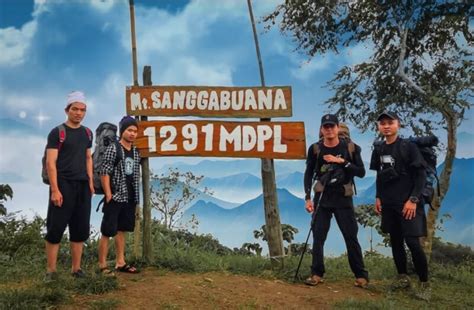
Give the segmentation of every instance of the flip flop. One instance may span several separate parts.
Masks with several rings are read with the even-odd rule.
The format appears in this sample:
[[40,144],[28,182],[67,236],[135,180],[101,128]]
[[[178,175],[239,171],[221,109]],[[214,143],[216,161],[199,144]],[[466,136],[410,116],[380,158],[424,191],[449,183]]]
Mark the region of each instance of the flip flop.
[[113,277],[115,276],[115,272],[107,267],[102,267],[104,268],[100,268],[99,272],[104,276],[109,277]]
[[369,281],[367,279],[363,278],[357,278],[354,283],[354,286],[357,287],[361,288],[366,289],[369,287]]
[[128,264],[125,264],[125,265],[118,267],[115,268],[115,270],[120,272],[127,273],[135,274],[139,273],[138,269],[135,268],[135,267]]
[[303,282],[307,285],[313,286],[317,286],[319,284],[324,282],[324,279],[319,277],[316,279],[312,276],[310,277],[309,277]]

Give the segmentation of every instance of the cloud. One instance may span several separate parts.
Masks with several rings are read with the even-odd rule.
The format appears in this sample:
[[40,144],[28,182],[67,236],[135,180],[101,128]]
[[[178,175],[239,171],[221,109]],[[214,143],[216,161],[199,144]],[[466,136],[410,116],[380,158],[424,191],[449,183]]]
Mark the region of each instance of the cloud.
[[0,54],[0,66],[15,66],[23,63],[27,51],[30,46],[32,38],[36,32],[37,28],[37,24],[36,21],[30,21],[22,26],[20,30],[13,27],[3,28],[5,29],[0,29],[0,50],[2,51]]

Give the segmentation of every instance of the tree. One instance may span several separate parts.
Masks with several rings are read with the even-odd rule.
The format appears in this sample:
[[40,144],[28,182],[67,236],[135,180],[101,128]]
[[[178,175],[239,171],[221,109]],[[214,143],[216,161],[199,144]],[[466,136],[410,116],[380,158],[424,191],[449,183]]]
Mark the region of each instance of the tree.
[[197,176],[190,172],[183,173],[175,169],[170,168],[167,175],[163,174],[159,176],[155,174],[151,177],[152,182],[150,199],[152,207],[159,211],[162,217],[161,219],[166,228],[170,229],[175,228],[178,223],[181,219],[184,213],[185,209],[196,197],[202,193],[211,194],[210,190],[206,188],[202,191],[197,190],[198,185],[200,184],[204,176]]
[[293,255],[291,253],[291,248],[292,242],[294,239],[294,235],[300,231],[296,228],[288,224],[283,224],[281,225],[282,229],[282,236],[284,241],[288,242],[288,251],[287,255],[289,256]]
[[438,197],[428,215],[428,235],[424,244],[426,253],[430,255],[440,205],[448,190],[456,148],[456,131],[463,120],[465,110],[473,107],[469,100],[473,96],[474,72],[472,64],[472,32],[469,28],[473,9],[467,0],[456,1],[418,0],[386,1],[360,1],[288,0],[276,7],[274,12],[262,18],[269,28],[279,20],[280,31],[292,35],[299,51],[303,51],[310,57],[331,52],[337,53],[343,48],[364,45],[372,52],[367,61],[342,67],[327,84],[335,93],[326,103],[344,119],[350,121],[361,130],[375,129],[375,117],[386,108],[399,112],[404,125],[411,129],[415,135],[441,130],[446,131],[447,143],[444,168],[440,176],[440,190]]
[[8,198],[12,199],[13,197],[13,192],[11,188],[8,184],[0,184],[0,216],[4,216],[7,214],[7,210],[4,204],[7,200]]
[[[294,234],[298,233],[298,229],[288,224],[281,224],[282,234],[283,240],[287,242],[288,242],[288,254],[290,257],[291,253],[291,244],[294,239]],[[255,239],[260,239],[260,237],[263,241],[267,241],[267,234],[266,225],[262,225],[260,229],[261,230],[254,230],[253,234]]]
[[253,252],[258,256],[260,257],[263,249],[260,245],[261,244],[255,243],[244,243],[241,248],[241,249],[245,250],[249,252]]

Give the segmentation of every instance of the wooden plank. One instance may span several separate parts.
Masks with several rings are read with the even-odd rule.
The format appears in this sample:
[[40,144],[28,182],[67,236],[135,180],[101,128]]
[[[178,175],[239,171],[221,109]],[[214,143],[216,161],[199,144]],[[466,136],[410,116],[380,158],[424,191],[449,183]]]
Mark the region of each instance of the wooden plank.
[[201,86],[127,86],[126,91],[126,109],[128,115],[155,116],[187,116],[229,118],[253,118],[292,117],[292,95],[290,86],[258,87],[223,87]]
[[142,157],[167,156],[188,156],[221,157],[265,158],[286,159],[305,159],[306,153],[304,122],[234,122],[185,120],[187,121],[143,121],[139,122],[138,136],[135,144],[138,148]]

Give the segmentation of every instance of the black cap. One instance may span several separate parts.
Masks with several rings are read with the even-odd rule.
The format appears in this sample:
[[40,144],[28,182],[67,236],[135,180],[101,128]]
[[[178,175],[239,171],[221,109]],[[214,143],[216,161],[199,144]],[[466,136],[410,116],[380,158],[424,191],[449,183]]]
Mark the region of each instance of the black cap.
[[378,115],[377,121],[379,121],[383,118],[388,118],[394,120],[399,120],[399,119],[398,115],[394,112],[389,111],[385,111]]
[[119,129],[120,137],[121,137],[123,133],[128,127],[133,126],[137,127],[138,129],[138,124],[136,119],[130,116],[124,116],[119,123]]
[[333,114],[325,114],[327,115],[323,115],[321,119],[321,126],[323,126],[327,124],[331,124],[338,125],[339,123],[337,116]]

